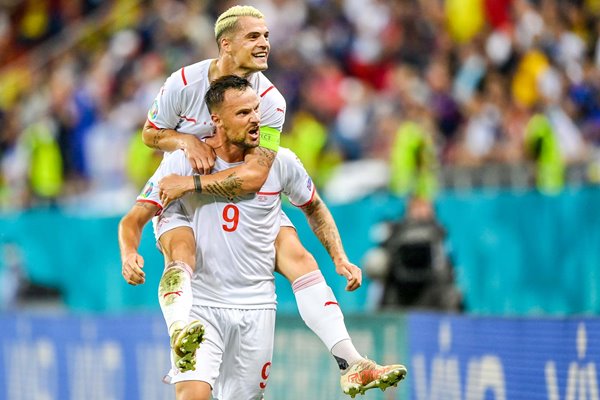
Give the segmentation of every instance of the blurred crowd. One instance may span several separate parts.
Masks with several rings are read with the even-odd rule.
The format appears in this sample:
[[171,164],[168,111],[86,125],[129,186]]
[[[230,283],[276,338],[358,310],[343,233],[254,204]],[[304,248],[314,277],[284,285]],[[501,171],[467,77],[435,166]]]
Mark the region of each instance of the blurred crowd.
[[[437,171],[453,167],[482,167],[492,164],[518,165],[534,161],[543,175],[539,184],[549,189],[559,188],[566,164],[597,161],[600,151],[600,0],[257,0],[244,2],[263,11],[270,29],[271,53],[266,74],[285,96],[288,106],[282,144],[295,150],[320,187],[334,186],[340,171],[351,171],[352,182],[367,186],[387,185],[396,193],[431,197],[435,191]],[[129,206],[162,157],[141,144],[140,132],[151,103],[167,76],[179,67],[218,55],[212,26],[219,13],[239,2],[190,0],[50,0],[0,0],[0,152],[1,156],[0,207],[7,210],[42,204],[87,206],[118,212]]]

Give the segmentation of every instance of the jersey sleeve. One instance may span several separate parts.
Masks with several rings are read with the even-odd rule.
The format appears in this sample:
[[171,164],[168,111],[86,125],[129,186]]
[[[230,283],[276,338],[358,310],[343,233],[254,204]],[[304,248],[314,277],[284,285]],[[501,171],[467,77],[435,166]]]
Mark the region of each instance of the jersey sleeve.
[[292,204],[298,207],[303,207],[311,203],[314,197],[315,191],[315,187],[313,182],[300,160],[292,151],[286,148],[280,148],[277,157],[280,169],[283,192],[289,199]]
[[172,74],[164,83],[152,104],[147,116],[150,123],[157,129],[175,129],[180,121],[181,109],[181,100],[183,93],[184,84],[180,69]]
[[277,89],[273,85],[262,93],[261,94],[261,126],[268,126],[281,132],[285,121],[286,102],[285,99]]
[[279,150],[280,136],[285,120],[286,103],[284,98],[278,90],[273,86],[269,86],[264,92],[260,94],[261,98],[261,121],[260,134],[261,132],[260,146],[276,151]]
[[168,175],[175,174],[185,176],[192,175],[193,171],[191,166],[184,153],[182,150],[178,150],[172,153],[166,154],[158,168],[146,184],[136,199],[136,202],[149,202],[159,207],[157,215],[161,213],[163,209],[163,205],[160,199],[159,187],[159,183],[162,178]]

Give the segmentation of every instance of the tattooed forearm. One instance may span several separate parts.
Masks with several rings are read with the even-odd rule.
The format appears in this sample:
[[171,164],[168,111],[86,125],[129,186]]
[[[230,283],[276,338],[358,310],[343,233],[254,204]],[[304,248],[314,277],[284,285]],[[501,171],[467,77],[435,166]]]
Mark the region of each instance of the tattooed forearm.
[[243,180],[233,173],[221,181],[217,181],[212,183],[204,184],[202,189],[204,193],[208,193],[231,200],[243,194],[242,190]]
[[303,210],[309,219],[310,220],[311,218],[318,210],[322,205],[323,204],[320,198],[314,198],[314,200],[304,207]]
[[160,149],[160,142],[163,138],[167,136],[166,131],[166,129],[157,129],[159,130],[155,130],[154,134],[152,136],[152,141],[151,146],[156,149]]
[[326,206],[320,198],[316,197],[312,202],[303,209],[307,217],[310,226],[313,231],[334,261],[341,258],[345,258],[345,253],[339,232],[331,214]]
[[174,130],[166,128],[158,128],[149,121],[146,121],[142,131],[142,140],[145,145],[151,148],[170,152],[182,148],[182,138],[188,135]]

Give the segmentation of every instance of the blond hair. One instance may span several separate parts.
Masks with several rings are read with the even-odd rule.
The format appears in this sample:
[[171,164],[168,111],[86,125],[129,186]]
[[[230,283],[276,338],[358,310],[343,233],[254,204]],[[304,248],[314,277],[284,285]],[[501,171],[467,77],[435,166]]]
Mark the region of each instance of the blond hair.
[[247,16],[264,19],[264,15],[257,9],[251,6],[244,6],[236,5],[227,10],[220,15],[215,23],[214,31],[216,40],[220,49],[220,38],[224,34],[234,30],[239,18]]

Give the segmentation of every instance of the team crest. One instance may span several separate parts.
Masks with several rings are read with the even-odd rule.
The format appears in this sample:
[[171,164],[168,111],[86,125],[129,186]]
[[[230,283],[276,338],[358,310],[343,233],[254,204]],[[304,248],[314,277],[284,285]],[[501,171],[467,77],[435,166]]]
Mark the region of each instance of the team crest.
[[159,101],[155,100],[154,101],[151,108],[148,113],[148,118],[151,120],[155,120],[158,114],[158,102]]

